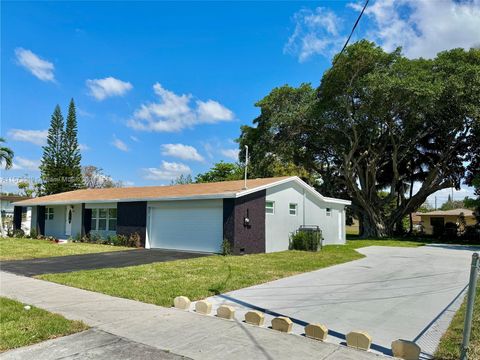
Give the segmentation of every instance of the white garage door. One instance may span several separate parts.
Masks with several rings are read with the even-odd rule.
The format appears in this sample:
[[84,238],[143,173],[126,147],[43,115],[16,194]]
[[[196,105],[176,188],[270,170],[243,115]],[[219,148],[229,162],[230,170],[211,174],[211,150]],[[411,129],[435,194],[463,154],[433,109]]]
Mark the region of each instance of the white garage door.
[[160,203],[156,206],[152,206],[150,211],[149,234],[150,248],[156,248],[186,250],[206,252],[219,252],[223,236],[223,200],[208,200],[202,201],[180,201],[165,203]]

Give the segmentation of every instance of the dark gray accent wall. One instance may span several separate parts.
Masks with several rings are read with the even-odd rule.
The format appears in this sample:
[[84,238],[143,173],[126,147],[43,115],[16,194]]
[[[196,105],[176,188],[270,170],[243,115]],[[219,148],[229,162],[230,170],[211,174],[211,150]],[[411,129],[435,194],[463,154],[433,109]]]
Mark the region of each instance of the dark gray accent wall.
[[89,235],[91,230],[92,218],[92,209],[89,209],[85,208],[83,214],[83,232],[85,235]]
[[[232,245],[233,254],[242,254],[261,253],[265,252],[265,201],[266,191],[264,190],[234,199],[224,199],[224,209],[223,213],[224,227],[224,238],[228,240]],[[249,223],[245,223],[245,218],[249,218]]]
[[140,235],[142,246],[145,246],[147,217],[147,201],[139,201],[137,202],[117,202],[117,234],[125,235],[129,235],[136,232]]
[[22,207],[20,206],[14,206],[13,223],[13,229],[16,230],[21,229],[22,215]]
[[37,206],[36,228],[38,236],[39,235],[45,235],[45,206]]

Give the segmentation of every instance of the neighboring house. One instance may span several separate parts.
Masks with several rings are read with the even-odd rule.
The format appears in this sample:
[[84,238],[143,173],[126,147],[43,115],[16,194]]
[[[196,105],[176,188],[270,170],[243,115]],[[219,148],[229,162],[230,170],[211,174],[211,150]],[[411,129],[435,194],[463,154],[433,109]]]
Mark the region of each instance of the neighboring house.
[[28,199],[30,198],[26,196],[16,195],[0,195],[0,209],[3,216],[11,217],[13,218],[14,207],[13,203],[16,202]]
[[[16,202],[28,199],[30,199],[30,197],[18,195],[0,195],[0,211],[2,219],[5,230],[7,230],[13,226],[14,207],[13,203]],[[31,215],[27,208],[24,208],[22,215],[22,224],[21,228],[28,233],[30,229],[30,217]]]
[[465,219],[466,226],[474,225],[476,224],[476,220],[472,210],[466,209],[454,209],[444,211],[440,210],[423,213],[417,213],[421,218],[421,223],[424,233],[430,235],[439,234],[443,234],[445,229],[445,224],[449,223],[453,223],[460,226],[460,218],[462,214]]
[[289,236],[302,225],[318,225],[322,230],[325,244],[345,244],[345,206],[350,205],[350,201],[324,197],[298,177],[279,177],[248,180],[246,190],[243,181],[236,181],[168,186],[91,189],[79,190],[41,197],[15,203],[16,214],[21,214],[21,207],[32,207],[32,225],[40,234],[62,238],[74,237],[89,234],[109,235],[139,233],[144,247],[210,252],[219,252],[224,239],[230,241],[234,254],[270,252],[288,250]]

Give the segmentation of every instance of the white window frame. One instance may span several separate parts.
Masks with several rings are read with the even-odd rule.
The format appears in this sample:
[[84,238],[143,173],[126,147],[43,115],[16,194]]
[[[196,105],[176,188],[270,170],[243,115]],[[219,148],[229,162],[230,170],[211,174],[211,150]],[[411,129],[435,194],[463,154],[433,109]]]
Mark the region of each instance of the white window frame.
[[[265,203],[265,213],[268,215],[274,215],[275,213],[275,201],[268,201],[268,199]],[[271,207],[267,205],[267,204],[271,203],[272,205]],[[271,210],[271,212],[268,211]]]
[[326,208],[326,216],[329,216],[330,217],[332,213],[332,209],[330,208]]
[[[296,203],[289,203],[289,215],[293,216],[297,216],[298,214],[298,204]],[[292,208],[293,205],[293,209]],[[293,211],[293,214],[292,212]]]
[[[110,211],[114,208],[96,208],[92,209],[92,224],[91,222],[92,227],[91,230],[96,231],[109,231],[116,232],[116,223],[118,215],[117,213],[115,217],[110,217]],[[99,221],[101,220],[105,220],[105,229],[99,230]],[[110,220],[115,220],[115,229],[110,229]],[[106,212],[106,216],[104,217],[100,217],[100,210],[104,210]],[[115,210],[117,210],[116,207]]]
[[53,220],[54,218],[54,208],[52,207],[46,207],[45,210],[45,220]]

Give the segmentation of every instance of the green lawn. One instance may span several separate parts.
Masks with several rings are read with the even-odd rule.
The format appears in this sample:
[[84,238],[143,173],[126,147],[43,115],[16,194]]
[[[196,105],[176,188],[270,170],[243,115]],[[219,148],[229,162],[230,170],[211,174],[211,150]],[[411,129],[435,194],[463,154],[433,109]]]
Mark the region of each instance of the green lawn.
[[77,243],[69,242],[65,244],[59,244],[44,240],[20,238],[0,238],[0,260],[14,260],[38,258],[93,253],[126,250],[131,250],[131,248],[116,246],[92,244],[88,243]]
[[[465,310],[466,298],[461,307],[454,317],[447,331],[443,336],[435,354],[435,360],[455,360],[460,358],[460,348],[462,340],[465,314]],[[480,283],[477,290],[474,310],[471,337],[468,358],[471,359],[480,359]]]
[[105,269],[84,271],[69,273],[40,275],[41,279],[116,296],[164,306],[171,306],[174,298],[183,294],[193,300],[201,299],[219,293],[246,287],[301,273],[310,271],[362,258],[361,254],[354,250],[358,248],[372,245],[389,246],[405,246],[412,247],[424,245],[416,242],[389,240],[351,240],[347,245],[327,246],[320,252],[287,251],[277,253],[236,256],[222,256],[216,255],[199,258],[113,269]]
[[24,304],[6,298],[0,297],[0,351],[5,351],[11,349],[28,345],[70,334],[82,331],[89,328],[81,322],[68,320],[61,316],[32,306],[30,310],[24,310]]

